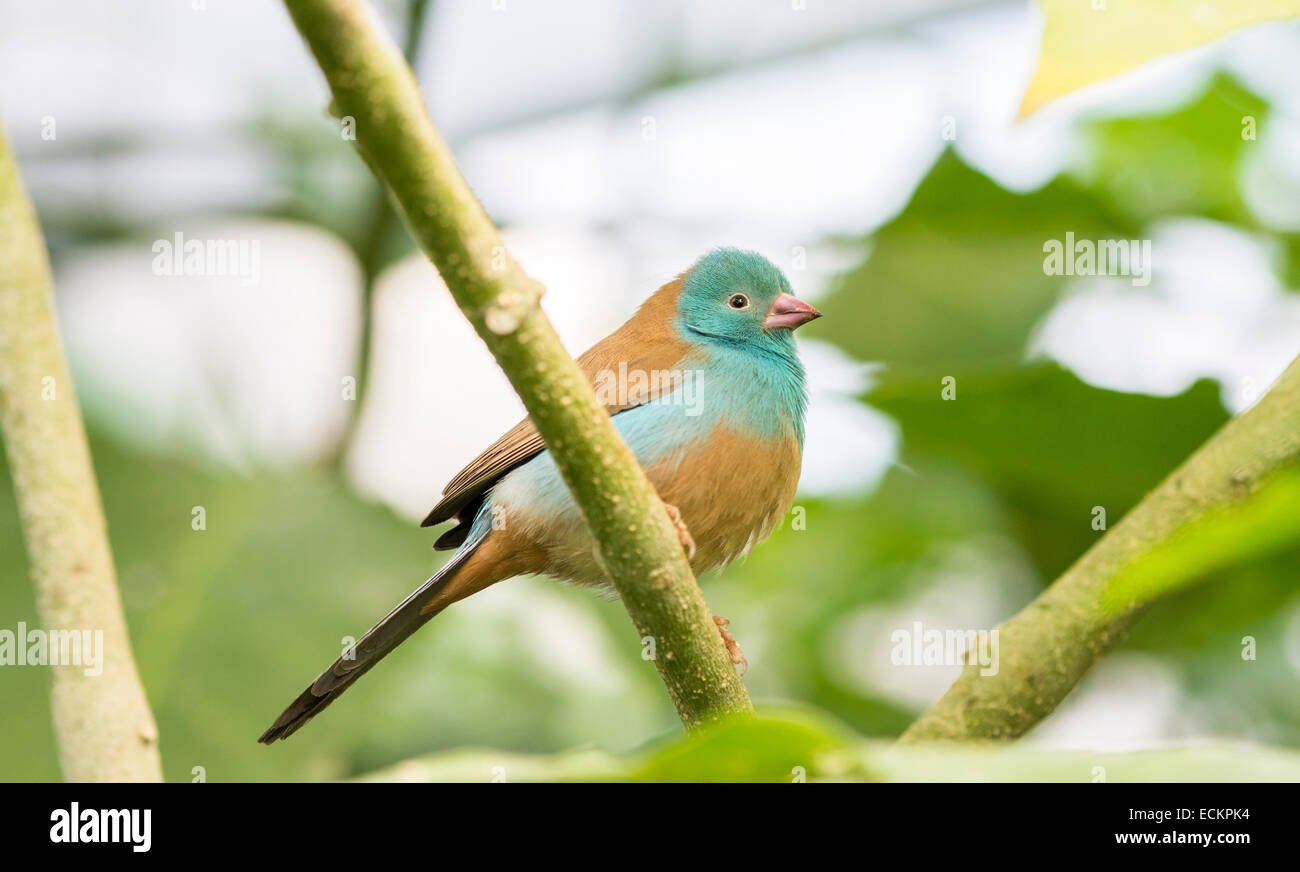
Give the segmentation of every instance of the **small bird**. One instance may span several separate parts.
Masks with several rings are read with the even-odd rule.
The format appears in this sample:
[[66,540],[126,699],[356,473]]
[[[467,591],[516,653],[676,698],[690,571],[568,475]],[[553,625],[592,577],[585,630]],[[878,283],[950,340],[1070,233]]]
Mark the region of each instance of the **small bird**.
[[[804,374],[792,332],[821,313],[792,295],[788,280],[776,266],[756,253],[724,247],[711,252],[648,298],[628,321],[577,359],[665,505],[695,573],[723,567],[767,537],[790,508],[799,477],[807,400]],[[527,417],[456,474],[421,527],[456,520],[433,547],[456,552],[430,579],[392,610],[302,692],[258,739],[266,745],[293,734],[426,622],[452,604],[495,583],[521,574],[539,574],[587,585],[606,585],[589,533],[551,455]],[[735,663],[745,662],[724,618],[714,618]]]

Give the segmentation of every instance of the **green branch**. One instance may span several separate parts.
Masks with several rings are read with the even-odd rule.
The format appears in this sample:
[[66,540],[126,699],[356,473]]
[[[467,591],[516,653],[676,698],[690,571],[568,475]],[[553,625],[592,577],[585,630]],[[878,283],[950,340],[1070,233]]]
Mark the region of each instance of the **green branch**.
[[358,0],[285,0],[291,16],[318,61],[333,95],[332,114],[355,119],[356,145],[373,172],[389,188],[412,233],[517,391],[555,460],[598,545],[598,557],[640,634],[655,639],[656,665],[688,730],[730,714],[752,712],[748,696],[730,661],[662,503],[540,307],[541,286],[527,276],[506,251],[495,228],[460,173],[450,151],[428,117],[417,83],[397,48],[375,28],[373,13]]
[[[73,653],[80,647],[82,664],[52,666],[52,712],[62,771],[68,781],[161,781],[156,728],[133,660],[88,445],[72,385],[63,357],[53,316],[49,264],[37,219],[24,193],[9,149],[0,133],[0,420],[36,594],[37,609],[50,647]],[[94,648],[83,646],[88,637]]]
[[1300,542],[1300,359],[1296,359],[1254,407],[1228,422],[1024,610],[999,627],[999,661],[997,674],[983,676],[979,665],[969,665],[945,695],[904,733],[902,741],[1014,738],[1021,735],[1058,706],[1092,664],[1117,642],[1154,602],[1213,571],[1251,556],[1276,552]]

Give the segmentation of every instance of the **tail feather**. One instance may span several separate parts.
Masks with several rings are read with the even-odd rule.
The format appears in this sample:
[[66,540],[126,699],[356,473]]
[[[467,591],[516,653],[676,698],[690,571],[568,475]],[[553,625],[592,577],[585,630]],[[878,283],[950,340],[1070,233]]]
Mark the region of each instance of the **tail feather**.
[[383,658],[439,612],[441,608],[428,611],[423,610],[443,589],[481,544],[485,536],[479,535],[465,545],[430,578],[375,625],[347,652],[322,673],[289,705],[257,741],[268,745],[293,734],[336,699]]

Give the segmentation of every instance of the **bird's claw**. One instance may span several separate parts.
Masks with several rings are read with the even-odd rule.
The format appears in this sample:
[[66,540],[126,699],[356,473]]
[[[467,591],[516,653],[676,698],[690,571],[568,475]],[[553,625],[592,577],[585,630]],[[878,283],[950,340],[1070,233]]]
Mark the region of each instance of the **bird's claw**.
[[727,618],[719,616],[712,616],[731,658],[732,663],[740,667],[739,671],[742,676],[747,672],[748,663],[736,639],[726,628],[730,623]]
[[689,562],[695,559],[696,552],[696,545],[684,520],[680,511],[676,506],[669,504],[664,504],[667,514],[677,531],[679,540],[686,553]]

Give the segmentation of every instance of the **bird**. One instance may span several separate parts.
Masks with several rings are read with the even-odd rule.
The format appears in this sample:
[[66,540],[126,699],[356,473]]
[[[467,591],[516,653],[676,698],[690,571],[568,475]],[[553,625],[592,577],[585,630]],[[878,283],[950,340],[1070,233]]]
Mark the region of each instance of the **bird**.
[[[760,254],[735,248],[716,248],[650,295],[627,322],[576,359],[664,504],[695,574],[722,569],[769,536],[791,508],[801,468],[807,404],[805,374],[793,336],[794,330],[822,314],[795,296],[783,271]],[[525,417],[452,478],[421,526],[456,523],[436,540],[433,548],[455,552],[427,581],[393,609],[307,687],[258,739],[268,745],[291,736],[424,624],[452,604],[512,576],[534,574],[609,589],[581,514],[533,423]],[[738,666],[747,665],[725,618],[714,617],[723,640]]]

